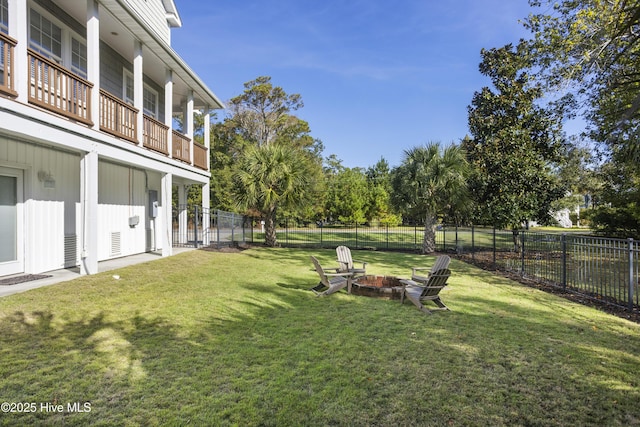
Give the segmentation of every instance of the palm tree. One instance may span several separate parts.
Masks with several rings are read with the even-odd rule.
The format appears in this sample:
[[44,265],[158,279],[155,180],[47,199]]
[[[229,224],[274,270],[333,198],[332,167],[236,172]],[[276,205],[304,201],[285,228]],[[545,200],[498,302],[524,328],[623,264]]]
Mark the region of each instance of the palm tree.
[[402,211],[415,217],[424,218],[425,229],[421,253],[425,254],[435,252],[435,234],[438,217],[446,212],[466,209],[470,201],[467,189],[468,164],[463,150],[458,145],[452,145],[442,148],[439,143],[430,143],[424,146],[415,147],[405,151],[402,164],[393,171],[392,183],[394,191],[392,197],[394,204]]
[[234,178],[236,202],[241,209],[255,209],[263,215],[265,222],[265,244],[272,247],[277,246],[276,231],[276,212],[278,208],[295,207],[296,204],[303,203],[309,198],[313,187],[310,181],[313,174],[309,172],[309,158],[303,150],[292,146],[272,143],[260,146],[251,146],[247,148],[236,171]]

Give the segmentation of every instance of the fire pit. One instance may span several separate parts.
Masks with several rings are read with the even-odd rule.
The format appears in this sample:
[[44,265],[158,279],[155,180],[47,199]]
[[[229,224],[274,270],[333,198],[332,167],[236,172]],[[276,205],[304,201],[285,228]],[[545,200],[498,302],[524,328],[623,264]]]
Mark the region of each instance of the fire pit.
[[364,275],[356,278],[352,284],[352,288],[351,293],[355,295],[374,297],[385,299],[400,299],[401,297],[403,287],[401,282],[402,278],[391,276]]

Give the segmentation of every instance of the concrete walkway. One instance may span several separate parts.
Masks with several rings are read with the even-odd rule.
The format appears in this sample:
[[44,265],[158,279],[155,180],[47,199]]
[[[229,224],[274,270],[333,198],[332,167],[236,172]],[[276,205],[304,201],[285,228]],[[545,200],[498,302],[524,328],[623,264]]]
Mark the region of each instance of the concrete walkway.
[[[22,283],[13,285],[0,285],[0,297],[22,292],[41,287],[72,280],[81,277],[79,268],[72,268],[70,269],[63,269],[42,273],[44,275],[50,275],[51,277]],[[98,263],[98,272],[105,272],[141,263],[161,259],[161,253],[151,252],[103,261]],[[173,248],[173,255],[184,252],[194,250],[193,248]]]

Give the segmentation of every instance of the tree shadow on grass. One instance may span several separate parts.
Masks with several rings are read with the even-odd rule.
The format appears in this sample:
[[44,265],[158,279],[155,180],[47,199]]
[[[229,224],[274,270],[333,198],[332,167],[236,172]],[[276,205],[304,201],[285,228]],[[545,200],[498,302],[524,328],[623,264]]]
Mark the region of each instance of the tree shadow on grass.
[[[575,420],[589,420],[593,425],[632,424],[639,420],[637,379],[633,375],[640,351],[638,335],[623,336],[619,329],[595,329],[565,313],[557,313],[543,306],[533,309],[516,301],[528,296],[514,288],[513,298],[491,294],[492,284],[487,284],[488,273],[454,262],[454,272],[478,279],[479,285],[462,281],[445,300],[453,311],[426,316],[409,305],[343,295],[322,299],[297,291],[317,281],[317,274],[310,269],[307,250],[294,255],[280,249],[268,258],[291,269],[273,279],[274,287],[261,282],[241,284],[249,292],[239,293],[234,303],[200,301],[209,312],[196,319],[187,317],[181,326],[160,315],[121,314],[117,321],[108,309],[79,319],[59,317],[55,311],[18,311],[0,320],[0,395],[19,401],[60,402],[91,401],[93,411],[88,414],[20,414],[20,418],[3,416],[0,423],[43,424],[94,424],[98,419],[106,425],[206,424],[385,425],[429,424],[438,419],[455,424],[567,425]],[[375,255],[371,261],[406,270],[417,258]],[[438,404],[423,412],[425,396]],[[334,258],[330,251],[320,253],[327,261]]]

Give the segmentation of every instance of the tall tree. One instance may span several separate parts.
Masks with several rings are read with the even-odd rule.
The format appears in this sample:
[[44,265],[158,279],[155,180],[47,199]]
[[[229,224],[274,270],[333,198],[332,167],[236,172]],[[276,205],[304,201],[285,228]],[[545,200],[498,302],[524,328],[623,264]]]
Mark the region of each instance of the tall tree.
[[392,185],[393,189],[392,200],[399,210],[415,218],[424,218],[424,237],[422,247],[422,253],[432,253],[436,250],[435,241],[437,219],[454,206],[463,206],[469,200],[466,181],[468,170],[468,166],[463,149],[456,145],[451,145],[444,148],[438,143],[431,143],[424,146],[415,147],[405,151],[402,164],[394,169],[392,173]]
[[486,87],[474,94],[469,111],[469,127],[473,137],[464,139],[463,143],[473,170],[471,182],[471,191],[477,203],[476,222],[514,229],[514,237],[523,222],[530,220],[548,220],[552,201],[564,196],[565,190],[551,172],[552,165],[561,160],[560,153],[562,142],[559,123],[552,113],[537,104],[543,92],[531,82],[530,76],[524,71],[530,64],[522,44],[515,48],[511,45],[482,51],[481,73],[490,78],[496,90]]
[[279,138],[286,138],[292,140],[302,134],[308,133],[308,124],[290,114],[304,106],[300,94],[287,94],[282,88],[271,83],[271,77],[261,76],[244,84],[245,90],[242,94],[231,99],[228,107],[231,113],[230,120],[245,140],[261,146],[270,144]]
[[369,198],[368,188],[366,178],[362,169],[358,168],[348,168],[341,165],[338,169],[330,174],[326,175],[327,182],[326,197],[326,213],[332,219],[350,223],[364,223],[366,219],[366,211]]
[[288,209],[307,202],[313,191],[312,174],[309,173],[313,166],[303,151],[298,148],[282,144],[270,144],[266,145],[248,147],[234,175],[236,186],[235,194],[238,206],[242,209],[255,209],[263,215],[265,222],[265,244],[272,247],[277,246],[276,227],[276,213],[279,208]]
[[368,168],[366,172],[366,177],[369,189],[369,200],[366,215],[369,222],[378,221],[382,224],[391,225],[398,225],[401,221],[401,216],[394,213],[391,203],[391,195],[392,191],[391,180],[391,171],[388,162],[382,157],[375,165]]
[[[233,190],[230,194],[236,201],[237,206],[263,215],[265,222],[265,243],[270,246],[276,245],[276,211],[288,216],[313,215],[321,205],[317,198],[322,186],[322,142],[311,137],[308,123],[291,114],[304,105],[299,94],[287,94],[282,88],[272,85],[270,77],[263,76],[246,83],[244,93],[229,101],[229,115],[221,126],[216,128],[222,138],[222,143],[228,145],[218,160],[231,171]],[[230,177],[225,173],[220,176],[223,183]]]
[[563,94],[570,107],[583,106],[585,116],[591,125],[591,137],[595,140],[606,144],[614,155],[620,155],[621,160],[638,162],[640,156],[640,2],[632,0],[529,0],[530,6],[541,7],[540,12],[530,14],[524,25],[532,31],[534,38],[529,45],[539,81],[547,85],[550,91]]

